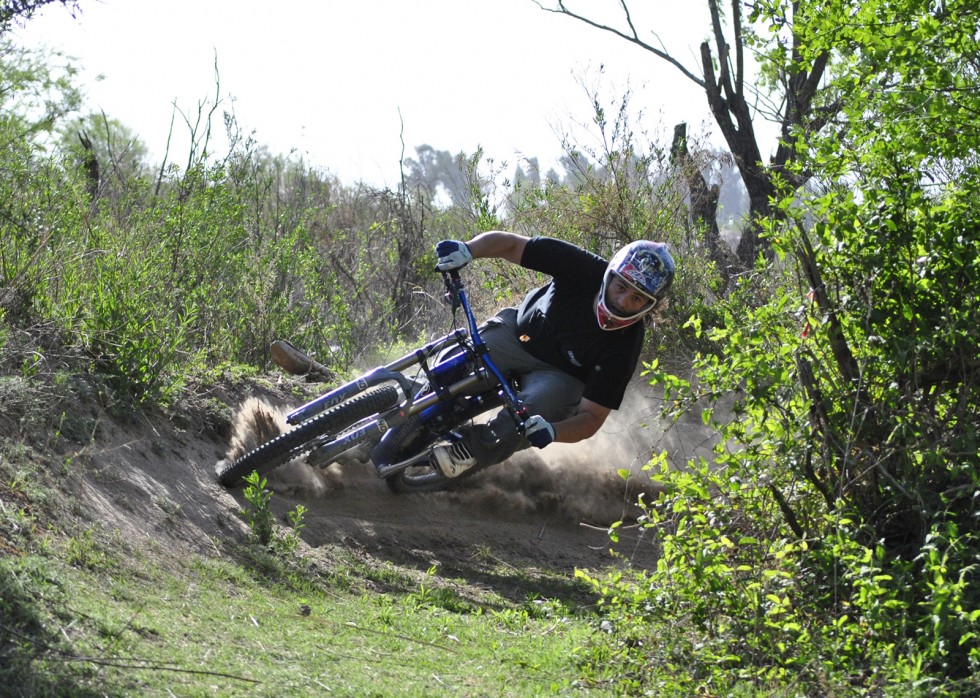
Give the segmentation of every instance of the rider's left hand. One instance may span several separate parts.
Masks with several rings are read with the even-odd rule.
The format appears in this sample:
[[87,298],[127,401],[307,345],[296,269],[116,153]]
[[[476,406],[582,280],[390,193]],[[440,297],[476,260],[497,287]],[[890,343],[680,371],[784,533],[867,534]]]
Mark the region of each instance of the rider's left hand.
[[443,240],[436,244],[436,252],[438,259],[436,267],[438,271],[448,272],[460,269],[470,262],[473,258],[470,250],[466,243],[454,240]]
[[539,415],[533,415],[524,422],[524,435],[532,445],[538,448],[544,448],[555,440],[555,430],[552,424]]

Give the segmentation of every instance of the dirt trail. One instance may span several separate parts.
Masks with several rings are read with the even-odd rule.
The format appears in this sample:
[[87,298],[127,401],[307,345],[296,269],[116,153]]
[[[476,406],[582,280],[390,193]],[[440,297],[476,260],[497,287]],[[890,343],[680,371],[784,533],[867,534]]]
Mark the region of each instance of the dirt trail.
[[[543,451],[528,451],[460,483],[454,491],[420,495],[395,495],[372,473],[370,464],[350,458],[321,472],[297,463],[288,464],[271,475],[274,509],[280,517],[300,503],[307,507],[303,540],[314,548],[328,543],[347,546],[380,558],[427,567],[435,563],[463,562],[485,552],[510,565],[570,571],[577,567],[596,568],[611,562],[606,527],[614,521],[637,517],[636,494],[652,487],[641,469],[652,449],[667,449],[680,464],[706,439],[698,428],[674,429],[667,435],[645,424],[655,424],[656,398],[642,391],[586,445],[554,445]],[[216,483],[213,467],[229,448],[229,435],[190,418],[184,423],[140,417],[128,425],[102,416],[97,441],[72,454],[79,472],[79,495],[97,517],[135,543],[215,551],[222,537],[243,535],[246,529],[237,512],[243,503],[240,489],[228,491]],[[638,527],[625,529],[618,551],[636,564],[651,565],[657,556],[655,542]],[[633,473],[628,482],[616,473],[620,468]]]

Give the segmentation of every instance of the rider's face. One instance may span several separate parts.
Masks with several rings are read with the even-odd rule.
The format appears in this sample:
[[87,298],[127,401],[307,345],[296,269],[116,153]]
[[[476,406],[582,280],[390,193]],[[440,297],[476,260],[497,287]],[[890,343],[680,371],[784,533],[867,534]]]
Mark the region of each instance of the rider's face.
[[607,306],[617,314],[623,317],[629,317],[639,312],[652,303],[649,298],[638,292],[617,276],[613,277],[607,285],[605,302]]

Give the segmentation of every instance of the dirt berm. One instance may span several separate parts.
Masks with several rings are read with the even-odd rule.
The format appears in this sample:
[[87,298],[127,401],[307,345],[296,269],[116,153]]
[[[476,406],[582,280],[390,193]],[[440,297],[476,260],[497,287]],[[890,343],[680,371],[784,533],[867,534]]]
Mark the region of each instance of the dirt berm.
[[[274,490],[273,509],[280,517],[300,503],[307,507],[303,540],[314,549],[327,543],[354,548],[373,557],[426,568],[434,564],[462,563],[483,551],[514,567],[535,567],[570,573],[577,567],[596,569],[612,562],[607,527],[616,520],[634,521],[640,512],[635,503],[638,493],[656,491],[643,467],[652,452],[666,450],[677,466],[708,446],[706,433],[698,424],[682,427],[675,424],[666,432],[657,426],[658,397],[644,383],[634,385],[629,402],[609,420],[601,433],[586,443],[524,451],[508,461],[462,481],[452,492],[396,496],[375,476],[369,463],[350,457],[320,472],[293,461],[271,474],[268,482]],[[259,404],[281,414],[300,403],[293,378],[275,377],[230,389],[212,388],[200,391],[200,403],[230,405],[223,418],[214,418],[215,410],[182,409],[168,418],[140,414],[127,418],[96,414],[93,440],[69,454],[78,497],[86,512],[136,545],[172,546],[175,555],[188,548],[216,552],[223,538],[241,539],[247,530],[238,512],[244,504],[240,487],[229,491],[216,482],[213,465],[227,454],[236,422],[247,420]],[[656,558],[656,537],[638,526],[623,526],[616,563],[652,564]],[[628,480],[617,474],[621,469],[630,472]]]

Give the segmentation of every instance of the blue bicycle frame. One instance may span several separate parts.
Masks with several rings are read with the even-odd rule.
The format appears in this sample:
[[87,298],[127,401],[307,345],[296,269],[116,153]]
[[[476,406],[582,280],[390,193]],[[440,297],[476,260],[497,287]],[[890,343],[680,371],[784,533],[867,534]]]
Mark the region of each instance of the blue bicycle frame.
[[[462,307],[469,329],[457,329],[449,334],[414,351],[389,364],[374,370],[300,407],[287,415],[287,423],[297,425],[382,383],[396,382],[405,396],[397,406],[363,422],[342,435],[317,445],[307,462],[314,465],[327,463],[337,455],[365,440],[376,438],[416,417],[423,423],[438,418],[459,395],[474,394],[487,393],[495,388],[521,431],[528,416],[526,407],[492,359],[487,346],[481,336],[458,271],[443,272],[447,300],[454,311]],[[424,394],[413,395],[415,383],[402,372],[417,364],[425,374],[431,389]],[[422,456],[378,469],[380,476],[386,477],[420,460]],[[460,350],[443,358],[430,368],[428,361],[454,345]]]

